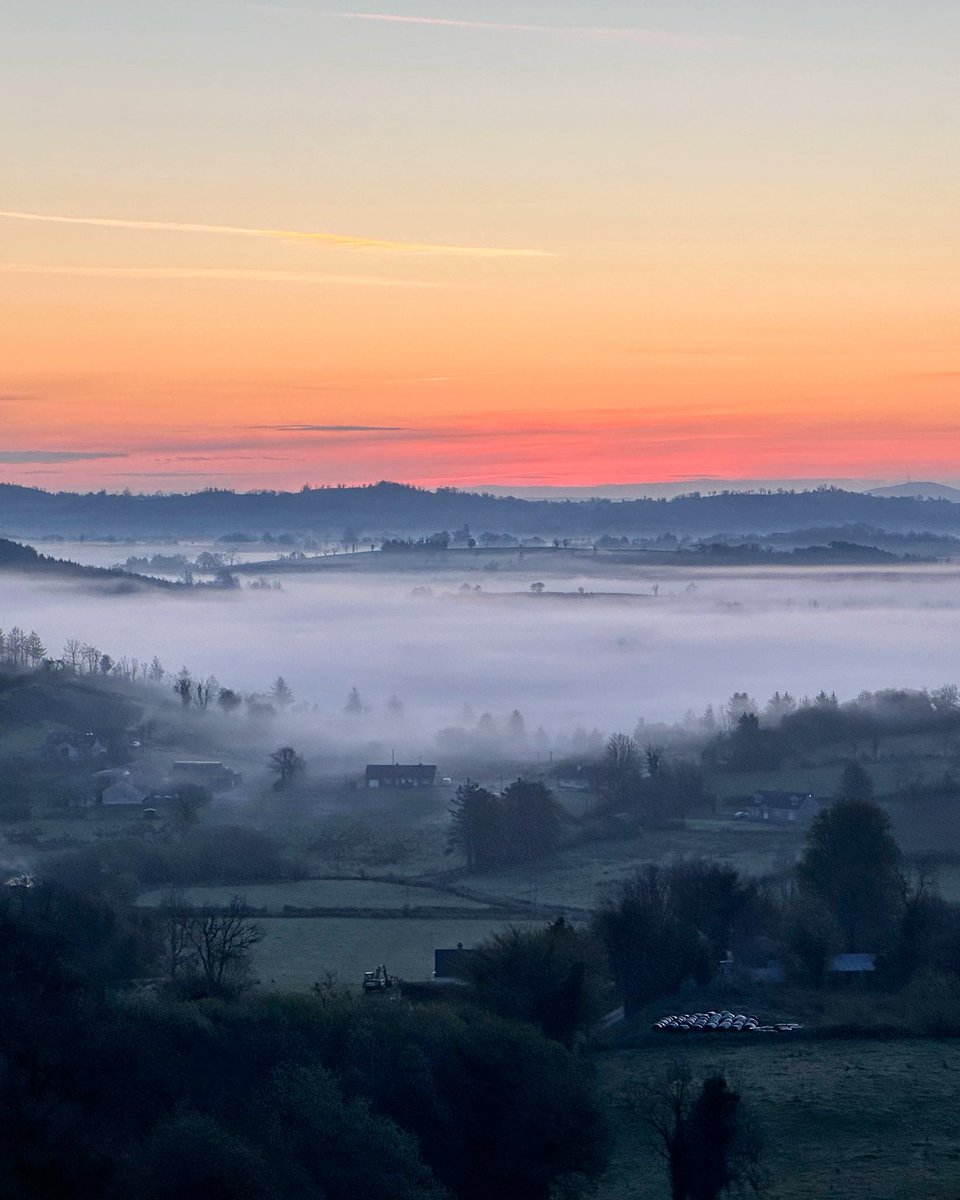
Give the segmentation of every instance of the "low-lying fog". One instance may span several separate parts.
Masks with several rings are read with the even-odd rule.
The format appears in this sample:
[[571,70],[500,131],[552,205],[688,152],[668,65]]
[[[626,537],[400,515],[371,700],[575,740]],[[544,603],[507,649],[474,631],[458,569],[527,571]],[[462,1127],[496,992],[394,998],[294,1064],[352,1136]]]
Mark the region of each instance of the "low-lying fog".
[[[464,706],[501,721],[518,708],[530,733],[542,725],[554,737],[577,729],[632,729],[638,718],[673,721],[744,690],[763,702],[776,690],[812,695],[825,688],[846,699],[865,689],[930,686],[960,680],[960,572],[952,568],[900,567],[883,570],[619,570],[615,576],[551,579],[543,565],[526,574],[399,572],[343,577],[339,572],[282,577],[282,590],[242,588],[232,592],[115,595],[7,576],[0,591],[0,626],[36,628],[53,656],[69,637],[94,644],[113,657],[159,658],[171,674],[186,664],[196,678],[213,674],[221,685],[243,692],[266,692],[278,674],[288,680],[297,701],[320,706],[308,720],[365,740],[388,734],[399,753],[425,756],[433,750],[436,730],[461,723]],[[367,711],[348,720],[343,709],[354,686]],[[387,708],[392,695],[403,703],[402,717]],[[544,595],[530,594],[531,582],[544,582]]]

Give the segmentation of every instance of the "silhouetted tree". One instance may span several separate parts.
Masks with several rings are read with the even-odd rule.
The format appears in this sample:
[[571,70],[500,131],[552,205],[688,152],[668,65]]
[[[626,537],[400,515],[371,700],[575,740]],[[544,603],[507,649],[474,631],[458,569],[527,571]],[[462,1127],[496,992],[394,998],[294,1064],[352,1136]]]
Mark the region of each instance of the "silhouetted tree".
[[198,822],[200,810],[212,800],[211,792],[199,785],[190,782],[179,785],[169,805],[169,813],[172,822],[180,833],[184,834]]
[[797,869],[801,887],[820,897],[840,923],[847,951],[877,950],[889,941],[902,899],[901,852],[891,832],[889,817],[880,807],[869,801],[850,799],[840,801],[816,815],[808,832],[805,851]]
[[514,861],[530,861],[550,854],[555,850],[559,839],[562,811],[553,794],[541,781],[534,782],[518,779],[504,790],[501,800],[507,846],[511,851],[510,858]]
[[627,1011],[634,1011],[658,996],[674,990],[690,975],[706,984],[712,972],[708,945],[695,929],[681,920],[676,910],[669,872],[651,864],[620,884],[613,896],[603,904],[594,919],[594,930],[605,948],[612,973]]
[[602,803],[620,811],[636,803],[642,772],[639,746],[634,738],[624,733],[615,733],[607,740],[599,767],[597,783]]
[[870,776],[860,763],[851,760],[843,767],[838,795],[841,800],[860,801],[871,802],[874,798],[874,789]]
[[250,951],[262,938],[262,930],[251,920],[249,907],[241,896],[235,896],[224,910],[207,907],[196,909],[189,908],[178,893],[167,896],[168,903],[161,911],[161,942],[164,967],[172,981],[191,987],[199,985],[216,993],[237,991],[246,986],[250,967]]
[[283,787],[290,783],[293,778],[305,769],[305,760],[293,747],[284,746],[270,754],[269,759],[271,769],[278,773],[278,778],[275,787]]
[[667,1164],[671,1200],[717,1200],[722,1194],[735,1189],[740,1194],[747,1190],[758,1196],[764,1184],[763,1145],[756,1126],[745,1111],[740,1094],[730,1089],[724,1076],[719,1073],[706,1077],[697,1090],[688,1067],[680,1066],[661,1084],[648,1091],[643,1103],[642,1116],[653,1137],[654,1147]]
[[270,700],[284,708],[292,703],[294,698],[292,690],[283,676],[278,676],[272,685],[269,694]]
[[185,708],[191,704],[193,693],[193,681],[189,671],[186,667],[182,667],[176,678],[173,686],[176,693],[180,698],[182,706]]
[[218,705],[225,713],[233,713],[242,703],[242,697],[235,691],[228,688],[221,688],[217,698]]
[[502,810],[497,798],[488,790],[475,783],[468,781],[457,788],[450,811],[453,820],[448,833],[448,853],[457,852],[463,855],[469,870],[483,869],[500,861],[504,840]]

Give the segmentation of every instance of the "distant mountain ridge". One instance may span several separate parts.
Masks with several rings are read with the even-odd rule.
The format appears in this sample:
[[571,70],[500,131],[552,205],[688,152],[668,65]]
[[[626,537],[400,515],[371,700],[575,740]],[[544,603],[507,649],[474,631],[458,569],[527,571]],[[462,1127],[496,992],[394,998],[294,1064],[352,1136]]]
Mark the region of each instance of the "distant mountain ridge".
[[543,536],[655,535],[666,532],[700,538],[720,533],[772,533],[801,528],[864,524],[894,532],[960,533],[960,504],[945,499],[921,500],[911,496],[885,497],[830,488],[808,491],[695,493],[670,499],[546,501],[465,492],[453,489],[430,491],[402,484],[383,482],[360,487],[304,488],[297,492],[258,491],[242,493],[213,489],[190,494],[52,493],[16,485],[0,485],[0,534],[32,539],[53,535],[96,538],[227,537],[235,533],[316,533],[340,539],[348,530],[352,535],[423,535],[440,530],[502,531]]
[[960,489],[934,482],[909,482],[902,484],[870,489],[866,494],[883,498],[897,498],[901,497],[920,498],[926,500],[943,500],[954,503],[960,503]]

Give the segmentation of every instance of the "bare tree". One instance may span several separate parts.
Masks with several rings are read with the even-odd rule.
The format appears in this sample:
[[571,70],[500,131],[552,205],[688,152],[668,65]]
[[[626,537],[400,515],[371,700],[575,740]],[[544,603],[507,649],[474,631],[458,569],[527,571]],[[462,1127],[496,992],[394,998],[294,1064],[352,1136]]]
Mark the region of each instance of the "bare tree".
[[78,670],[80,664],[81,646],[79,639],[74,638],[70,638],[65,641],[63,649],[63,660],[65,665],[75,672]]
[[262,940],[262,931],[250,918],[250,910],[242,896],[235,896],[226,910],[202,909],[194,916],[189,926],[188,936],[195,952],[200,973],[206,983],[221,987],[228,983],[238,987],[243,984],[249,971],[249,954],[251,949]]
[[204,712],[212,701],[219,693],[220,688],[218,682],[215,677],[211,675],[204,680],[197,680],[195,687],[194,704]]
[[285,786],[299,773],[305,769],[305,762],[302,756],[289,746],[284,746],[270,754],[269,758],[271,769],[278,773],[278,777],[275,786],[279,788]]
[[80,659],[87,674],[97,674],[100,670],[100,666],[103,656],[101,651],[96,647],[90,644],[83,644],[80,650]]
[[189,671],[186,667],[183,667],[178,674],[173,686],[175,691],[179,697],[184,708],[190,705],[193,693],[193,681]]
[[160,926],[159,949],[160,964],[164,977],[172,983],[180,978],[196,957],[190,937],[190,931],[193,915],[181,891],[171,891],[162,897],[160,910],[162,914]]
[[226,909],[204,908],[196,911],[187,905],[182,894],[174,892],[165,897],[162,912],[160,954],[164,975],[173,983],[195,978],[208,988],[243,988],[248,982],[251,949],[262,940],[262,930],[250,919],[250,910],[242,896],[234,896]]

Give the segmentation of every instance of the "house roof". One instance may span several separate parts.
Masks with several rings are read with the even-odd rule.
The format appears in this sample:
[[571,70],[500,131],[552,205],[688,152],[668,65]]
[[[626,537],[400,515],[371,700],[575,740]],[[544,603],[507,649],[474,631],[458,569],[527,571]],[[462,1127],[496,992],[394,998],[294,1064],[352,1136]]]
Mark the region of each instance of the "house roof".
[[754,802],[770,808],[787,808],[792,809],[801,807],[808,800],[816,801],[816,797],[812,793],[806,792],[772,791],[763,790],[755,792],[753,796]]
[[835,956],[831,961],[829,971],[837,973],[857,973],[872,972],[876,970],[876,953],[848,953]]

